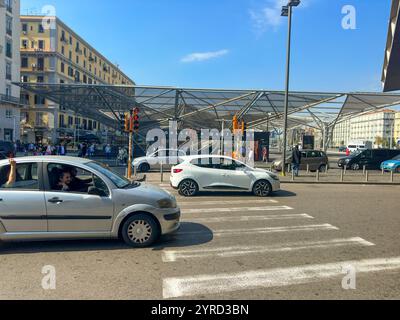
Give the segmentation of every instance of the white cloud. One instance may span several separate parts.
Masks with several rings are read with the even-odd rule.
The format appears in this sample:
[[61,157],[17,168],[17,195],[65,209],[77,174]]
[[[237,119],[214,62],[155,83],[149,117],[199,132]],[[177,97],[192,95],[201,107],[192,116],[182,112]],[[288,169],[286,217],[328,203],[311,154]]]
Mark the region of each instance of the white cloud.
[[213,52],[193,53],[186,56],[181,59],[181,62],[186,63],[196,62],[200,62],[204,61],[221,57],[228,54],[229,50],[224,49],[224,50],[215,51]]
[[[249,10],[250,17],[252,21],[255,32],[260,36],[270,28],[276,31],[286,20],[281,17],[282,6],[286,6],[289,0],[268,0],[265,6],[259,10]],[[311,0],[302,0],[300,7],[307,7]]]

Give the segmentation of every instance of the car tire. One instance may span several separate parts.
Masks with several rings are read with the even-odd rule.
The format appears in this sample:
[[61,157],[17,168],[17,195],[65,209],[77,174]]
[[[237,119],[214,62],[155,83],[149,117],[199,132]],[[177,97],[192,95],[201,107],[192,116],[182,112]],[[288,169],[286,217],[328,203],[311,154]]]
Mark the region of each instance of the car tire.
[[145,164],[141,164],[139,167],[139,172],[144,173],[148,173],[150,170],[150,165],[147,163],[143,163]]
[[179,185],[178,190],[179,188],[179,193],[181,196],[188,197],[193,197],[197,195],[199,191],[199,187],[197,183],[194,180],[190,179],[185,179],[187,180],[183,180]]
[[319,168],[319,172],[323,173],[326,172],[327,166],[328,165],[321,165]]
[[253,187],[253,194],[258,197],[267,197],[271,195],[272,191],[272,186],[270,182],[266,180],[260,180],[255,183]]
[[356,171],[360,170],[360,165],[357,163],[355,163],[351,165],[351,169],[354,171]]
[[144,214],[137,214],[127,219],[124,223],[122,227],[122,237],[125,243],[129,246],[133,248],[143,248],[151,246],[155,242],[157,241],[160,235],[160,230],[158,225],[155,220],[151,216]]

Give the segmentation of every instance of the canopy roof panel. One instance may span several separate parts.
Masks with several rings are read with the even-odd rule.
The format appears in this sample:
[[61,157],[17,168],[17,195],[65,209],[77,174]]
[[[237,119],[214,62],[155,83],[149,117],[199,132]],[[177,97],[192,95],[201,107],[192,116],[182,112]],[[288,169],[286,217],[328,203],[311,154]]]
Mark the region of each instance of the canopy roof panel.
[[[245,120],[250,128],[259,128],[267,122],[282,119],[284,111],[285,93],[281,91],[257,90],[194,89],[190,89],[167,87],[98,85],[74,84],[15,83],[23,89],[48,99],[59,105],[76,113],[90,117],[108,126],[117,128],[124,113],[129,111],[136,107],[140,107],[142,121],[148,121],[153,126],[156,121],[162,126],[167,125],[169,120],[174,119],[178,120],[181,125],[195,129],[206,128],[220,128],[222,120],[232,120],[234,114]],[[305,119],[299,123],[310,123],[310,126],[335,123],[344,118],[365,112],[400,104],[400,95],[376,93],[329,93],[307,92],[289,92],[289,115],[295,115],[297,124],[300,116]]]

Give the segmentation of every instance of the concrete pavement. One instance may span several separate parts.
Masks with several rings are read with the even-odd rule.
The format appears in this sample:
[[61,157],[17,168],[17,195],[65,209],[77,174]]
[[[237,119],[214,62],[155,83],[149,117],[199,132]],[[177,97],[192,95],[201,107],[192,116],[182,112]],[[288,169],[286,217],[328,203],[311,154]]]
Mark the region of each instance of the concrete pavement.
[[[0,298],[7,299],[260,299],[400,299],[400,261],[398,200],[399,186],[359,186],[284,185],[286,189],[267,199],[262,199],[241,193],[208,193],[189,199],[178,196],[178,202],[182,209],[182,229],[174,236],[165,237],[155,248],[131,250],[119,241],[84,241],[41,243],[0,244]],[[42,290],[41,283],[43,277],[42,268],[45,264],[56,267],[57,290]],[[345,290],[341,287],[348,267],[356,268],[356,290]],[[160,185],[176,194],[167,184]]]

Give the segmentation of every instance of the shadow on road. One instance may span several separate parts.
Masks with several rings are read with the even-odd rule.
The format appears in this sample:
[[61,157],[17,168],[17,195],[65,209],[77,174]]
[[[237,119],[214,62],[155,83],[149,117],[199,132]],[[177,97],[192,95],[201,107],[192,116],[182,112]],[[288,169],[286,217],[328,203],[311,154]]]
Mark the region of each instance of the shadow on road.
[[298,194],[288,191],[283,190],[276,192],[271,196],[274,198],[281,198],[292,197],[296,197],[297,195]]
[[[0,242],[0,256],[4,255],[21,254],[53,253],[70,252],[106,251],[119,250],[140,250],[138,249],[133,249],[128,246],[121,240],[80,240],[54,241],[42,242]],[[210,242],[213,238],[213,234],[211,230],[201,224],[189,223],[182,223],[181,229],[174,235],[163,236],[160,241],[151,247],[149,248],[155,251],[162,250],[163,248],[174,247],[182,247],[198,245]]]

